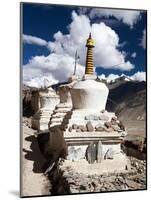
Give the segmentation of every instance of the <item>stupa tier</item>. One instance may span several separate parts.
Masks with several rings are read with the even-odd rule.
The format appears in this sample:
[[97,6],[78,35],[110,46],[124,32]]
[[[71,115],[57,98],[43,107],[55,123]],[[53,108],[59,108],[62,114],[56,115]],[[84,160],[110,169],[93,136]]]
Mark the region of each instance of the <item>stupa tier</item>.
[[32,128],[38,130],[48,130],[48,125],[50,117],[52,114],[55,107],[59,102],[59,97],[56,93],[52,88],[48,88],[40,90],[37,97],[37,101],[39,105],[39,109],[34,115],[32,118],[31,122],[32,124]]
[[53,112],[53,113],[50,118],[50,120],[48,126],[49,130],[52,127],[61,125],[65,116],[72,108],[72,101],[70,91],[73,86],[77,81],[78,78],[75,76],[71,76],[73,77],[70,77],[67,84],[62,84],[64,85],[59,86],[58,91],[60,99],[60,101],[58,105],[57,104]]

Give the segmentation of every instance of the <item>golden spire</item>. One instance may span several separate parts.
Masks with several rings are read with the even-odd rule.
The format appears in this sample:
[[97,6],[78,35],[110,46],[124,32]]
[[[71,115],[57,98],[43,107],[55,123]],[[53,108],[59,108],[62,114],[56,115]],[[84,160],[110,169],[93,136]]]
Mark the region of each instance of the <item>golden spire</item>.
[[92,76],[93,72],[93,55],[94,41],[91,36],[91,32],[89,35],[89,38],[87,40],[86,46],[88,49],[87,50],[86,65],[85,70],[85,74],[91,74]]

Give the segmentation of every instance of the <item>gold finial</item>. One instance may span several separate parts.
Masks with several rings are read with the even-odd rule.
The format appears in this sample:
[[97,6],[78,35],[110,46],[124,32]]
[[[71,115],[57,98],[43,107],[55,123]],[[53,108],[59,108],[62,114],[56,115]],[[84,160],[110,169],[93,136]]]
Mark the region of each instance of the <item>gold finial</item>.
[[88,48],[87,51],[86,66],[85,70],[85,74],[91,74],[92,76],[93,72],[93,54],[94,40],[92,38],[91,33],[89,33],[89,38],[87,40],[86,47]]

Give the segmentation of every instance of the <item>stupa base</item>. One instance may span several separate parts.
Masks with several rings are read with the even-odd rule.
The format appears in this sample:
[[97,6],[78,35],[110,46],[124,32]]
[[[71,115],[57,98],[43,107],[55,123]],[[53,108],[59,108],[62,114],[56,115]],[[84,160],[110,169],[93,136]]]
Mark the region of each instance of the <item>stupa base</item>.
[[64,132],[64,138],[67,144],[68,148],[68,154],[67,159],[72,161],[76,161],[78,160],[87,158],[87,159],[90,163],[99,162],[104,162],[105,159],[113,159],[118,155],[122,155],[121,144],[121,143],[123,139],[123,135],[125,135],[124,131],[119,133],[114,131],[109,133],[103,132],[78,132],[74,133],[68,132]]
[[106,173],[113,173],[128,172],[126,171],[130,169],[130,162],[126,155],[121,153],[122,154],[118,154],[113,158],[115,159],[107,159],[100,163],[94,162],[96,163],[90,164],[88,163],[86,159],[81,159],[77,161],[65,160],[63,164],[63,168],[69,167],[75,171],[76,172],[80,174],[91,175],[100,175]]
[[48,125],[50,118],[51,114],[52,116],[53,111],[51,110],[46,110],[48,109],[44,110],[46,109],[42,109],[38,111],[33,117],[31,121],[32,127],[33,129],[38,130],[48,130]]

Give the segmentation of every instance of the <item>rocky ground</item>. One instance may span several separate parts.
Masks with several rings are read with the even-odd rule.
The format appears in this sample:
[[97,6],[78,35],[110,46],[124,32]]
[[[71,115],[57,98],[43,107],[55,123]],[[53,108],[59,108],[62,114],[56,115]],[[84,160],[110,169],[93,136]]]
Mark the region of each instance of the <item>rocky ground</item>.
[[146,189],[146,161],[144,160],[139,160],[133,157],[129,157],[129,158],[131,162],[131,169],[122,173],[113,173],[107,174],[107,173],[100,175],[92,175],[80,174],[76,172],[69,166],[65,168],[62,169],[64,170],[55,170],[53,174],[51,174],[50,179],[55,186],[55,190],[52,191],[52,195],[63,194],[84,193],[99,192],[117,191],[130,190],[139,190]]
[[30,128],[30,122],[29,118],[24,118],[23,121],[22,150],[21,155],[22,167],[22,171],[21,180],[22,178],[21,184],[22,190],[21,192],[22,196],[30,196],[45,195],[49,195],[50,191],[51,185],[48,178],[43,174],[43,165],[45,164],[45,160],[39,149],[38,143],[37,140],[34,135],[34,130]]
[[[22,154],[22,173],[23,171],[22,178],[22,195],[25,196],[48,195],[69,194],[80,193],[101,192],[116,191],[127,190],[131,190],[146,189],[146,162],[145,157],[133,157],[129,155],[129,158],[131,162],[131,168],[126,171],[122,173],[107,174],[107,173],[100,175],[92,175],[80,174],[76,172],[69,166],[63,169],[62,164],[57,163],[53,170],[46,175],[44,173],[43,166],[45,165],[46,161],[43,155],[40,151],[36,137],[34,135],[35,130],[31,129],[30,122],[29,118],[23,118],[23,134],[22,141],[23,145]],[[132,141],[131,148],[136,147],[136,142]],[[137,150],[137,148],[134,149]]]

